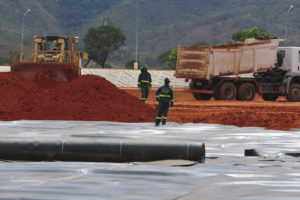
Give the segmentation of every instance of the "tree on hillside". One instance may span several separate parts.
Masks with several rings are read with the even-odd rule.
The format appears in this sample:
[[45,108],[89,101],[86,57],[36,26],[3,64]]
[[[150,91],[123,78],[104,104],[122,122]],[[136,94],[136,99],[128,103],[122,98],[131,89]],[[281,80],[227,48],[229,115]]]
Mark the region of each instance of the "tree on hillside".
[[10,57],[4,57],[0,56],[0,65],[10,65],[10,60],[11,62]]
[[110,53],[114,51],[124,44],[126,38],[124,34],[119,27],[118,27],[111,25],[102,25],[104,26],[94,27],[90,27],[86,33],[84,39],[84,46],[85,50],[89,55],[89,59],[85,65],[86,67],[91,60],[92,60],[103,67],[104,68],[105,67],[105,63]]
[[269,33],[262,29],[260,29],[257,27],[252,27],[252,28],[245,30],[237,32],[232,35],[232,39],[236,42],[243,42],[247,39],[249,38],[253,38],[258,36],[267,37],[272,37],[272,34]]
[[166,68],[170,69],[174,69],[176,68],[177,54],[177,49],[171,49],[167,51],[160,54],[157,59],[158,63],[162,64],[166,66]]

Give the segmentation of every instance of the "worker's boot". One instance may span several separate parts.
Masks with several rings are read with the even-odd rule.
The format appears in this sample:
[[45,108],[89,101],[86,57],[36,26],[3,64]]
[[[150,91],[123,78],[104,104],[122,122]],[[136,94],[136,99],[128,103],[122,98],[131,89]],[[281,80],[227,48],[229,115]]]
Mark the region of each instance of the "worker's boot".
[[162,121],[162,125],[166,125],[166,119],[163,119]]
[[156,119],[155,124],[155,126],[159,126],[160,122],[160,119]]

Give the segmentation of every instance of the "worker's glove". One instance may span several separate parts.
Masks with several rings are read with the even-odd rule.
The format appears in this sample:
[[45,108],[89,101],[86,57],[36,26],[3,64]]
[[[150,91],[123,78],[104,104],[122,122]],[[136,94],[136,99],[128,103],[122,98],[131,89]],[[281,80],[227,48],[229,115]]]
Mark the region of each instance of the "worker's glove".
[[171,107],[173,107],[174,103],[175,102],[171,102]]
[[157,97],[156,96],[156,101],[159,102],[159,98]]
[[140,88],[141,87],[138,83],[138,88]]

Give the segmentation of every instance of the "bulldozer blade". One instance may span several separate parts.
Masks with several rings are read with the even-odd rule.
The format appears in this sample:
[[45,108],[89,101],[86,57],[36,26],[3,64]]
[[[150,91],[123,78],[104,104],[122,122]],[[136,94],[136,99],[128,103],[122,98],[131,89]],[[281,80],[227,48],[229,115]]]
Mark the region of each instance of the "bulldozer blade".
[[44,63],[28,62],[24,62],[22,63],[17,63],[12,65],[11,67],[11,71],[13,72],[17,72],[24,76],[26,79],[31,80],[35,82],[41,86],[48,86],[48,88],[51,83],[55,84],[70,82],[70,81],[79,77],[81,73],[80,67],[77,65],[69,63]]

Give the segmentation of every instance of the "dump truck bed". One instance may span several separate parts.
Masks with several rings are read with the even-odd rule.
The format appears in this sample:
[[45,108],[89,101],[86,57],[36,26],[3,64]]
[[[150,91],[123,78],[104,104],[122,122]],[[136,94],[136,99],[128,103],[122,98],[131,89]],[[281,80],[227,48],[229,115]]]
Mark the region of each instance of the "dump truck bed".
[[253,39],[249,39],[243,43],[210,46],[198,47],[186,47],[178,46],[176,71],[175,76],[178,78],[203,79],[210,79],[217,76],[236,75],[245,74],[255,72],[262,72],[274,68],[276,63],[277,57],[276,58],[279,39],[259,40]]

